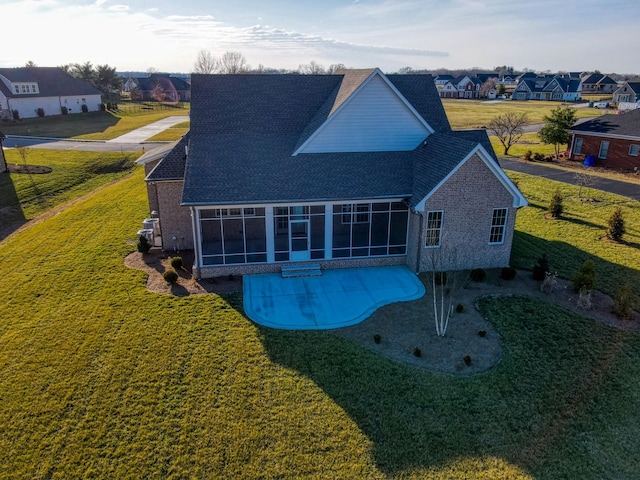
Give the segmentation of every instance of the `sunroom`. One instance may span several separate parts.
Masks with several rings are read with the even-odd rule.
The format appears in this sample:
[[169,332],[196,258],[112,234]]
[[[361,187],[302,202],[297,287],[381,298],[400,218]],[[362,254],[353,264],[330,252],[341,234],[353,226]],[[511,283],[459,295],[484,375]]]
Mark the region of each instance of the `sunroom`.
[[206,206],[194,207],[194,228],[198,267],[251,264],[264,264],[372,257],[402,256],[407,254],[408,217],[409,211],[408,205],[402,198],[342,203],[303,203],[260,205]]

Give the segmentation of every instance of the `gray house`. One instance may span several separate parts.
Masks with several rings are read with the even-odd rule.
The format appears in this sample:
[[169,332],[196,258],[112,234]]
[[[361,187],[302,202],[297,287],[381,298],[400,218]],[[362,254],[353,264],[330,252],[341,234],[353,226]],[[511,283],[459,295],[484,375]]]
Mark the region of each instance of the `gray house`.
[[384,75],[379,69],[344,70],[332,75],[192,75],[191,131],[165,156],[146,163],[150,207],[159,219],[162,248],[166,250],[193,249],[195,254],[194,273],[199,277],[279,271],[285,265],[311,262],[324,268],[337,268],[405,264],[417,272],[433,269],[436,257],[440,268],[502,267],[509,264],[516,210],[528,202],[501,169],[484,131],[452,132],[431,75]]

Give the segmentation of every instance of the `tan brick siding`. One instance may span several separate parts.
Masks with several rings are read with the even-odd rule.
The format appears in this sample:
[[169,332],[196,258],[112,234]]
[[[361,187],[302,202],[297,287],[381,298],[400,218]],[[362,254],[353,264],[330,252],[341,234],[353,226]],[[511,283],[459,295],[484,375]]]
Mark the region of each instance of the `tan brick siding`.
[[[481,268],[495,268],[509,265],[516,211],[512,206],[513,198],[498,179],[477,155],[470,159],[443,185],[426,201],[423,225],[426,224],[426,212],[442,210],[444,214],[443,219],[441,248],[425,248],[426,238],[425,227],[420,230],[421,271]],[[507,208],[507,223],[504,243],[499,245],[489,245],[493,208]]]
[[170,251],[177,249],[181,250],[188,249],[194,249],[190,208],[180,205],[182,196],[183,181],[163,181],[155,183],[157,193],[159,217],[162,234],[162,249]]

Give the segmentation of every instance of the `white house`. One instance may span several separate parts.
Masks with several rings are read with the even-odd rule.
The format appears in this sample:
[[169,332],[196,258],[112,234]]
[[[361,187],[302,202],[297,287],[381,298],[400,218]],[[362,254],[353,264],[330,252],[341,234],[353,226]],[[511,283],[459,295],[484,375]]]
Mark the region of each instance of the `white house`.
[[40,116],[81,113],[85,110],[89,112],[100,110],[101,98],[100,92],[82,79],[74,78],[59,68],[55,67],[23,67],[21,68],[0,68],[0,118],[8,119],[15,118],[30,118]]

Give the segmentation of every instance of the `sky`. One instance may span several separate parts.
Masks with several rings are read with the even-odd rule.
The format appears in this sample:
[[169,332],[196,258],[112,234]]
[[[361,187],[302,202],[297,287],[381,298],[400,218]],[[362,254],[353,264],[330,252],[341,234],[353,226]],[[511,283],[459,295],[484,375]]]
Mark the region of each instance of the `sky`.
[[537,71],[591,71],[597,69],[604,73],[640,73],[639,24],[640,0],[245,0],[0,0],[2,50],[0,67],[18,67],[31,60],[39,66],[56,66],[71,63],[107,64],[121,71],[192,72],[199,51],[205,50],[218,57],[228,51],[241,52],[251,67],[294,68],[314,61],[324,66],[341,63],[352,68],[378,67],[385,72],[393,72],[407,66],[417,70],[443,68],[454,69],[478,67],[489,70],[500,64]]

